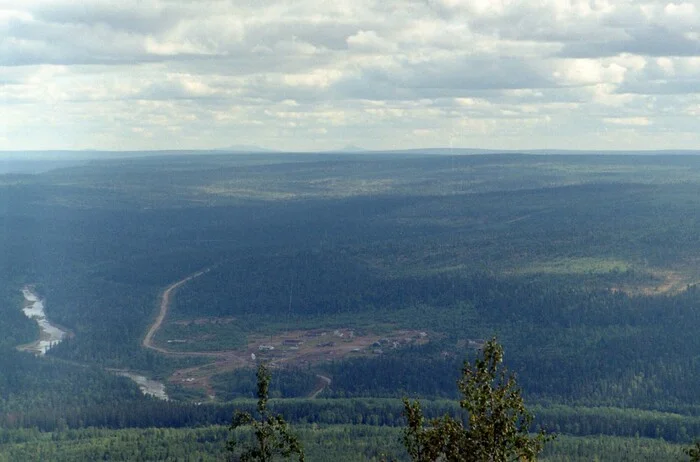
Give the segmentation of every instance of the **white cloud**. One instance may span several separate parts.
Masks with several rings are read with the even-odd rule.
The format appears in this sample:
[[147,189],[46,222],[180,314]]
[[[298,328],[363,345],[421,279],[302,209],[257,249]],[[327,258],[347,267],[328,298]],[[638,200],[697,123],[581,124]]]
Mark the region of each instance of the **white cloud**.
[[605,118],[603,119],[606,123],[615,125],[632,126],[647,126],[651,124],[651,121],[646,117],[623,117],[619,118]]
[[3,127],[0,149],[93,147],[111,149],[216,147],[234,144],[256,144],[292,149],[327,149],[349,144],[383,148],[454,144],[489,147],[550,147],[613,148],[624,137],[623,147],[700,147],[695,121],[700,107],[700,7],[693,1],[615,0],[341,0],[333,3],[314,0],[259,0],[251,3],[220,0],[102,0],[98,2],[75,2],[71,0],[0,0],[0,123]]
[[375,52],[393,52],[397,50],[397,45],[394,43],[381,37],[373,30],[366,31],[364,30],[360,30],[355,34],[347,38],[346,42],[347,42],[349,48],[360,51]]
[[628,69],[615,62],[606,63],[600,60],[590,59],[575,59],[573,60],[564,60],[558,64],[554,73],[554,77],[564,85],[593,85],[603,83],[609,83],[618,84],[624,81],[625,74]]

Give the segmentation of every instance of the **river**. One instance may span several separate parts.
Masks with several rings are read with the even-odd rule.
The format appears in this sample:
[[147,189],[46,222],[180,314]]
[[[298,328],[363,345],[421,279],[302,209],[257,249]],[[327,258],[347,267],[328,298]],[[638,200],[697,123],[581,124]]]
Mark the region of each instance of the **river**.
[[166,393],[164,383],[149,379],[147,377],[123,370],[114,370],[113,372],[121,376],[129,378],[137,384],[144,395],[149,395],[159,399],[167,401],[169,399]]
[[[41,356],[45,355],[48,350],[62,341],[68,336],[67,332],[49,322],[44,309],[44,301],[34,292],[30,286],[25,286],[22,290],[25,300],[25,304],[23,308],[23,312],[27,317],[36,321],[40,328],[40,339],[29,344],[17,348],[23,351],[27,351]],[[147,378],[147,377],[123,370],[112,370],[115,374],[129,378],[137,384],[144,395],[149,395],[164,400],[168,400],[164,384]]]
[[64,340],[67,336],[67,332],[49,322],[44,311],[44,303],[34,291],[27,285],[22,291],[26,302],[23,308],[23,312],[27,317],[36,321],[40,328],[40,339],[28,345],[21,346],[20,350],[32,352],[38,355],[43,355],[52,347]]

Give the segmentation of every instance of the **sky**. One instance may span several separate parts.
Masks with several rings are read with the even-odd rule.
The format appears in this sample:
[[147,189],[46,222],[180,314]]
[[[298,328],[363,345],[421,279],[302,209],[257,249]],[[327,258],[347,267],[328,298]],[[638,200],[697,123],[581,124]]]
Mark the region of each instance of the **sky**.
[[348,145],[380,150],[432,147],[461,147],[495,149],[700,149],[700,1],[564,0],[169,0],[0,0],[0,150],[77,149],[128,150],[177,149],[207,149],[246,145],[293,151],[338,149]]

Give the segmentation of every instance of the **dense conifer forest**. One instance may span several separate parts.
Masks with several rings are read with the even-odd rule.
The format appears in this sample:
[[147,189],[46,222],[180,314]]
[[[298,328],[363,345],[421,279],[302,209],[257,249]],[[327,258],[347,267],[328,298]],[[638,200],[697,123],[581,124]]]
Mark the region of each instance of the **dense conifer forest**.
[[[222,460],[233,411],[254,407],[256,357],[272,362],[271,405],[297,429],[310,460],[379,460],[383,457],[408,460],[399,436],[405,423],[401,397],[421,398],[427,416],[458,413],[456,384],[463,361],[475,358],[484,340],[496,335],[505,348],[507,368],[515,372],[535,425],[560,434],[544,451],[541,460],[683,460],[682,449],[700,437],[700,266],[700,159],[692,156],[381,155],[299,154],[208,154],[93,161],[38,174],[0,174],[0,460]],[[39,326],[24,315],[22,289],[29,284],[44,301],[48,319],[70,333],[40,358],[16,348],[40,338]],[[153,341],[160,350],[144,348],[142,341],[157,315],[164,288],[200,271],[206,271],[178,287]],[[168,402],[144,395],[136,383],[114,371],[130,371],[165,384]]]

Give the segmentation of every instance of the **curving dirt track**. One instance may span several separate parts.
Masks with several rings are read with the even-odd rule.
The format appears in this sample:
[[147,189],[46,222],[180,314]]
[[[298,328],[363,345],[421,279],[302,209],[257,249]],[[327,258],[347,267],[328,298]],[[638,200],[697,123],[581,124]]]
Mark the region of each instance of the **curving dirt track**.
[[325,390],[326,388],[330,386],[332,381],[329,377],[319,374],[316,376],[319,380],[319,384],[313,392],[308,395],[308,398],[313,399],[317,398],[319,394]]
[[[166,354],[182,354],[178,352],[173,352],[157,346],[153,342],[153,338],[162,324],[166,316],[170,306],[171,295],[180,287],[190,281],[207,273],[210,269],[208,268],[188,276],[183,279],[176,282],[167,287],[161,295],[161,299],[159,312],[154,322],[149,329],[142,342],[143,347]],[[197,354],[196,355],[201,356],[201,354]]]
[[[381,340],[379,335],[367,335],[356,337],[346,329],[340,329],[344,332],[330,334],[326,339],[324,334],[307,336],[307,331],[288,331],[274,338],[267,336],[249,341],[246,349],[207,351],[174,351],[154,343],[154,337],[164,323],[178,288],[191,281],[209,272],[211,268],[207,268],[173,283],[164,289],[160,296],[159,310],[142,341],[142,347],[170,356],[197,358],[211,358],[204,364],[185,368],[174,371],[167,381],[187,387],[205,390],[210,400],[215,400],[215,393],[210,383],[210,379],[213,375],[256,364],[256,355],[260,354],[262,359],[273,367],[278,367],[287,362],[314,363],[322,363],[329,359],[352,355],[370,349],[372,345]],[[393,340],[395,344],[401,342],[427,342],[423,338],[425,334],[412,331],[396,331],[386,342]],[[309,398],[316,398],[331,385],[332,378],[318,374],[316,386],[309,394]],[[283,347],[271,353],[260,353],[261,347],[270,343],[278,344]],[[284,341],[291,338],[295,339],[300,343],[294,348],[284,349]]]

